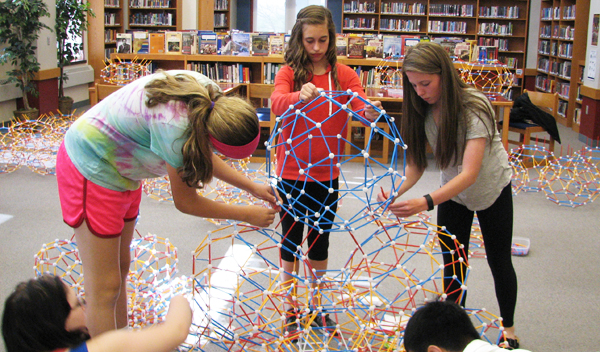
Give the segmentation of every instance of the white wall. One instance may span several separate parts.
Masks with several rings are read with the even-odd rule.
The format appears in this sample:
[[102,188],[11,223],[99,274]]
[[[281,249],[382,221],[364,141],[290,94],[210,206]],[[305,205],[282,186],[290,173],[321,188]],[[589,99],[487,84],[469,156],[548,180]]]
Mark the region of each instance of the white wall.
[[52,29],[51,30],[43,29],[40,33],[37,43],[37,56],[40,63],[40,70],[52,69],[57,67],[57,44],[56,35],[54,32],[56,10],[55,8],[56,4],[55,0],[44,0],[47,6],[51,17],[46,17],[42,18],[42,22]]
[[[40,35],[37,41],[37,57],[40,64],[40,70],[52,69],[57,67],[57,44],[56,35],[54,32],[55,14],[56,12],[55,7],[56,3],[55,0],[45,0],[50,16],[40,19],[51,29],[44,29],[40,31]],[[12,119],[14,110],[16,110],[16,103],[15,99],[21,96],[20,90],[12,85],[0,85],[0,122]],[[74,99],[75,103],[85,101],[89,99],[88,88],[88,82],[93,82],[93,75],[90,81],[85,74],[75,78],[70,82],[66,82],[67,88],[64,93],[70,96]],[[0,65],[0,80],[7,78],[6,73],[14,68],[9,65]],[[89,66],[85,64],[68,67],[69,69],[77,71],[84,71],[89,70]],[[84,35],[86,52],[87,50],[87,36]],[[195,0],[186,0],[190,2]]]
[[197,0],[182,0],[182,29],[198,29],[198,4]]
[[[592,0],[590,3],[590,9],[587,42],[586,62],[584,78],[584,85],[596,89],[600,89],[600,45],[591,45],[593,22],[594,14],[600,14],[600,1],[596,1]],[[590,65],[589,59],[591,51],[596,51],[596,56],[595,75],[593,75],[593,79],[588,78],[589,73]]]

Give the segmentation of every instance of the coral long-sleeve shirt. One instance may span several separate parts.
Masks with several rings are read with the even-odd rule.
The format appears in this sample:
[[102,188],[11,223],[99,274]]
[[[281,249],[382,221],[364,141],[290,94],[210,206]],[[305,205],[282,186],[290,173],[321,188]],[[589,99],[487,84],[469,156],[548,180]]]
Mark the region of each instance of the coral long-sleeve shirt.
[[[321,97],[312,102],[305,102],[297,105],[296,110],[306,107],[305,112],[310,121],[303,118],[296,118],[296,123],[291,123],[295,115],[291,115],[283,120],[281,126],[286,126],[280,135],[280,140],[286,141],[291,139],[291,144],[283,143],[276,148],[277,161],[276,170],[278,175],[285,179],[316,181],[325,181],[337,178],[340,170],[335,166],[338,161],[338,156],[344,154],[345,143],[343,139],[338,139],[337,134],[346,137],[348,125],[348,113],[343,111],[336,105]],[[275,79],[275,88],[271,97],[273,112],[278,116],[283,115],[290,106],[299,102],[300,91],[294,91],[294,71],[288,66],[284,66],[279,71]],[[366,99],[366,95],[362,87],[358,75],[349,67],[340,63],[336,64],[338,80],[343,91],[350,90],[359,94],[362,98]],[[317,87],[328,91],[336,91],[331,72],[331,65],[323,75],[313,75],[311,82]],[[365,105],[360,99],[353,99],[351,103],[353,111],[363,110]],[[346,104],[350,98],[347,94],[334,99],[342,104]],[[308,138],[307,129],[311,129],[312,138]],[[322,123],[321,128],[314,128],[316,123]],[[286,151],[291,152],[287,156]],[[364,116],[364,111],[360,114]],[[334,158],[329,157],[333,154]],[[333,114],[332,118],[328,117]]]

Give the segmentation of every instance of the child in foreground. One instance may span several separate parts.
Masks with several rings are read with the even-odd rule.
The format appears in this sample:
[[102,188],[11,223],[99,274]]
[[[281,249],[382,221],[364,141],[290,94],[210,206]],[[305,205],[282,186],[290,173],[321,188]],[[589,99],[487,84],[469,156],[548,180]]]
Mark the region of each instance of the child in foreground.
[[[465,310],[459,305],[451,301],[434,301],[426,304],[415,312],[406,325],[404,336],[404,347],[407,352],[497,352],[506,350],[482,340]],[[515,352],[530,352],[526,350],[510,348]]]
[[192,312],[188,301],[181,295],[173,297],[164,323],[137,331],[115,330],[104,333],[90,339],[85,323],[85,308],[72,289],[65,284],[59,276],[44,275],[37,278],[20,283],[6,300],[2,320],[2,332],[7,352],[148,352],[167,352],[173,350],[186,339],[192,320]]

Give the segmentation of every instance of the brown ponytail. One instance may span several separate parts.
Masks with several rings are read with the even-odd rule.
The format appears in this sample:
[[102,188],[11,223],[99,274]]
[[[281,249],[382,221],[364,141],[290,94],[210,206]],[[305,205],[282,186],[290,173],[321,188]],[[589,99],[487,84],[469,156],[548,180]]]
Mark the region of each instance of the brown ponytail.
[[[166,103],[172,100],[185,102],[187,106],[189,123],[186,133],[187,139],[182,148],[183,164],[178,170],[182,180],[192,187],[201,188],[212,180],[213,166],[212,159],[213,153],[211,144],[208,139],[209,134],[221,142],[236,146],[246,144],[255,139],[259,131],[258,119],[255,110],[249,102],[238,97],[223,96],[222,92],[213,85],[203,86],[193,76],[185,74],[170,75],[164,71],[165,79],[157,79],[147,84],[146,88],[148,97],[147,106],[152,107],[160,103]],[[214,101],[214,107],[210,107]]]

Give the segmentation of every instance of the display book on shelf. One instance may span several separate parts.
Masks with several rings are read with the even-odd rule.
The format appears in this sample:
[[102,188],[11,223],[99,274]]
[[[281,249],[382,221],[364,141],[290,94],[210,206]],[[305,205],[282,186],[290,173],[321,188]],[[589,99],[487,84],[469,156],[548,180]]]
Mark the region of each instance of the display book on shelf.
[[205,30],[157,31],[148,31],[136,29],[131,29],[119,35],[128,39],[131,44],[131,38],[135,38],[135,44],[128,50],[119,53],[126,53],[143,54],[147,53],[154,54],[159,53],[182,54],[231,55],[240,56],[282,56],[289,40],[289,34],[273,33],[250,33],[235,31],[230,33]]
[[[471,41],[458,37],[442,37],[432,38],[422,35],[403,35],[397,36],[389,35],[385,36],[369,34],[364,35],[356,34],[338,34],[336,41],[341,39],[360,38],[359,44],[354,44],[362,49],[349,54],[338,55],[338,58],[359,59],[370,59],[366,65],[354,65],[354,69],[365,87],[378,87],[381,81],[378,77],[377,66],[384,57],[394,60],[401,60],[402,55],[407,48],[421,41],[434,41],[440,43],[454,59],[461,59],[465,61],[472,55],[471,50],[478,48]],[[262,64],[262,73],[251,73],[255,70],[243,69],[244,65],[243,60],[232,64],[219,62],[219,59],[196,62],[191,60],[186,64],[187,68],[199,71],[220,82],[251,82],[253,76],[261,77],[260,83],[273,85],[275,76],[284,60],[268,60]],[[281,50],[281,45],[286,43],[286,35],[269,33],[265,33],[265,37],[260,37],[252,33],[241,33],[250,38],[248,39],[251,49],[254,36],[260,38],[263,44],[268,36],[269,46],[268,52],[263,55],[256,54],[256,50],[250,50],[247,56],[267,56],[273,58],[283,57]],[[198,52],[191,50],[192,54],[196,53],[209,55],[226,55],[222,47],[228,43],[225,39],[228,34],[209,31],[198,31],[194,37],[200,44],[196,47],[202,47],[203,37],[210,36],[209,41],[214,48],[216,35],[217,50],[212,49]],[[189,54],[186,50],[182,49],[179,54]],[[150,37],[160,35],[156,33],[150,33]],[[270,47],[273,42],[276,49]],[[151,53],[160,53],[151,49]],[[496,49],[485,47],[486,50]],[[169,32],[161,33],[166,36]],[[489,63],[490,59],[482,62]],[[237,54],[232,56],[245,56]],[[184,36],[187,31],[182,31]],[[165,53],[169,48],[164,48]],[[234,35],[234,40],[238,40]]]
[[585,55],[587,43],[587,32],[589,16],[590,0],[577,1],[573,0],[541,0],[539,25],[540,29],[537,48],[537,74],[535,80],[536,91],[557,92],[559,96],[558,120],[562,125],[570,126],[576,131],[579,127],[578,123],[581,110],[578,98],[582,72],[584,65],[579,63],[585,59]]

